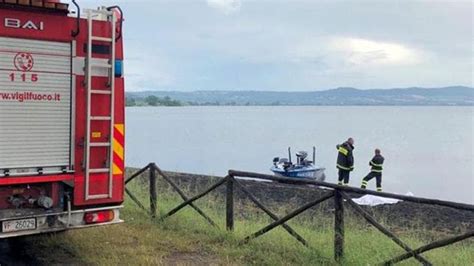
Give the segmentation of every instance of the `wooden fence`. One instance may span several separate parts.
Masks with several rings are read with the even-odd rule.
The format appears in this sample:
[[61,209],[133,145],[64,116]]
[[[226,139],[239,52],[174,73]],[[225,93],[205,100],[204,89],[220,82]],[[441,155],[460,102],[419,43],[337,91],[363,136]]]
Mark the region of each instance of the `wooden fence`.
[[[135,178],[148,171],[150,202],[149,211],[126,187],[125,192],[139,207],[150,214],[152,218],[163,220],[175,214],[185,207],[190,206],[212,226],[218,227],[216,223],[198,207],[193,203],[219,187],[225,185],[226,219],[226,229],[230,231],[234,230],[234,191],[239,188],[251,201],[268,215],[274,221],[261,229],[244,238],[242,244],[246,243],[267,233],[275,228],[280,226],[304,246],[310,247],[306,240],[287,224],[287,222],[305,211],[329,199],[334,200],[334,259],[340,263],[344,255],[344,202],[382,233],[388,237],[405,250],[405,253],[383,262],[384,265],[391,265],[409,258],[413,257],[424,265],[433,265],[420,254],[424,252],[446,246],[470,238],[474,236],[474,230],[457,236],[445,238],[414,249],[404,242],[393,233],[379,223],[367,212],[352,200],[347,193],[366,194],[423,204],[443,206],[466,211],[474,211],[474,205],[440,200],[408,196],[384,192],[379,192],[352,187],[338,185],[330,183],[310,180],[292,179],[257,173],[229,170],[228,175],[215,183],[204,191],[192,197],[188,197],[154,162],[150,164],[131,175],[125,182],[126,185]],[[283,217],[279,217],[265,206],[239,181],[238,177],[251,178],[290,184],[311,185],[327,188],[327,192],[322,196],[303,205]],[[162,216],[157,218],[157,196],[156,183],[157,175],[162,177],[180,196],[183,202]]]

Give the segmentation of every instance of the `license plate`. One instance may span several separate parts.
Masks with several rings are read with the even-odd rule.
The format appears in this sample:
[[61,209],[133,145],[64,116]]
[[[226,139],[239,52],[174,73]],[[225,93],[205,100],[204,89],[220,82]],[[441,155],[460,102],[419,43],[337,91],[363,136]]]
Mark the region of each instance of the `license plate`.
[[2,224],[2,232],[11,232],[27,230],[32,230],[36,229],[36,219],[34,218],[31,218],[27,219],[22,219],[18,220],[4,221]]

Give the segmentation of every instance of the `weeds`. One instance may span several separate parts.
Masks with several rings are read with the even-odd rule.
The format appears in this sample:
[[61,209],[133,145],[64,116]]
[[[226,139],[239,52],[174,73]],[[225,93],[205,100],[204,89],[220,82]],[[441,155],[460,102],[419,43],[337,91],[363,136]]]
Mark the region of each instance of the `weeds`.
[[[335,265],[333,258],[333,219],[326,215],[291,220],[287,223],[308,241],[310,248],[306,248],[289,235],[285,230],[279,227],[245,245],[240,241],[250,234],[262,228],[272,221],[268,216],[250,204],[235,206],[239,213],[236,217],[234,233],[225,231],[225,212],[223,200],[213,194],[194,202],[219,225],[219,229],[210,225],[190,207],[186,207],[173,216],[161,221],[157,219],[153,220],[130,200],[126,200],[122,214],[125,224],[71,231],[53,235],[43,235],[29,238],[27,242],[29,252],[35,256],[39,262],[51,264],[95,264],[106,265],[129,264],[138,265],[161,264],[229,264],[272,265]],[[343,265],[370,265],[382,262],[404,252],[401,248],[375,229],[369,226],[353,212],[347,210],[345,226],[345,256]],[[471,265],[474,261],[474,241],[468,240],[446,247],[428,252],[422,255],[436,265]],[[408,231],[397,231],[398,235],[413,248],[420,246],[437,236],[436,232],[411,229]],[[177,195],[170,193],[160,193],[158,201],[159,212],[161,216],[183,201]],[[142,188],[142,184],[138,182],[127,187],[147,206],[148,197],[147,190]],[[402,265],[419,265],[415,259],[403,261]],[[289,208],[281,207],[275,212],[282,216]]]

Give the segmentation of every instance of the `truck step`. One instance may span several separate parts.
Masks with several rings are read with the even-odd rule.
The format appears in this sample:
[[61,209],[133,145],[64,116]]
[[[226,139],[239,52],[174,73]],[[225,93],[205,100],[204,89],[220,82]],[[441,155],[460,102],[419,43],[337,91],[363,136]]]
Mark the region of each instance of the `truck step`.
[[88,198],[91,199],[102,199],[109,198],[109,195],[107,194],[99,194],[95,195],[89,195]]
[[109,147],[110,145],[110,143],[104,142],[92,142],[91,144],[90,142],[90,147]]
[[105,37],[93,36],[91,37],[92,41],[97,41],[108,42],[112,42],[112,38]]
[[104,68],[112,68],[112,65],[109,63],[91,63],[90,65],[91,67]]
[[109,94],[110,96],[111,92],[110,90],[91,90],[91,93],[96,94]]
[[109,116],[91,116],[90,119],[93,120],[100,120],[102,121],[107,120],[111,120],[111,117]]
[[107,173],[111,170],[108,168],[96,168],[94,169],[90,169],[89,172],[92,173]]

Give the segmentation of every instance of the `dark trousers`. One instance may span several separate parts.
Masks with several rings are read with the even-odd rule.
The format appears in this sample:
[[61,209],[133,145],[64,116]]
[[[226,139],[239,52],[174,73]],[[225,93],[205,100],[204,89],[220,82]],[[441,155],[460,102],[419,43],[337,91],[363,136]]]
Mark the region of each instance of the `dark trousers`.
[[378,172],[375,172],[371,171],[368,175],[363,178],[362,184],[362,188],[366,188],[368,181],[369,181],[375,177],[376,179],[376,184],[377,190],[381,190],[382,188],[382,173]]
[[339,169],[338,176],[338,180],[340,185],[342,184],[347,185],[349,182],[350,175],[350,171],[341,169]]

